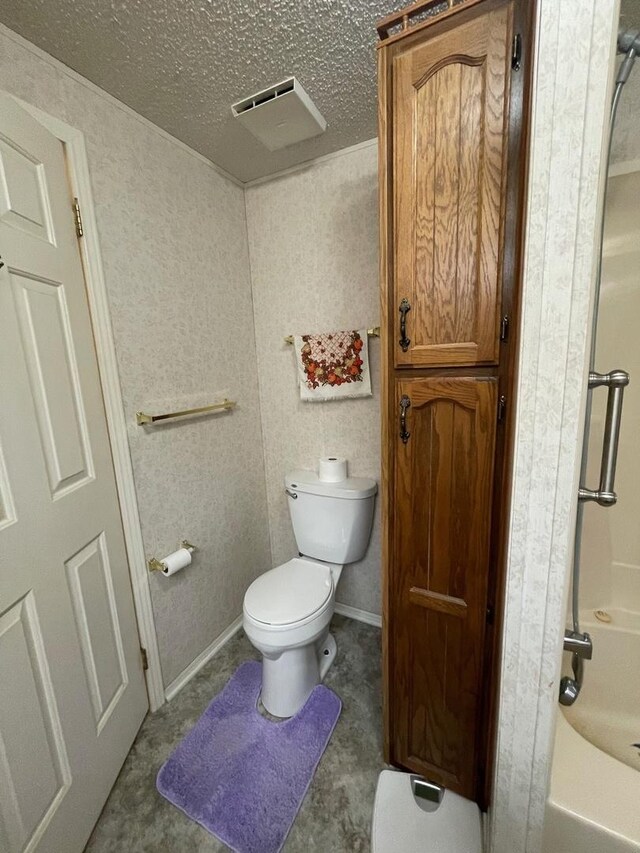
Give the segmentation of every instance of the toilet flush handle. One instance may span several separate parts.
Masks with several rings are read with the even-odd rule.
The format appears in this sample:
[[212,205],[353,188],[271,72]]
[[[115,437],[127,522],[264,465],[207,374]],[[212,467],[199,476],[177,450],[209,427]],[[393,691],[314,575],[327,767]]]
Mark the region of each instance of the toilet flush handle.
[[298,497],[297,493],[295,493],[291,491],[287,488],[285,488],[285,491],[287,495],[293,499],[297,499]]

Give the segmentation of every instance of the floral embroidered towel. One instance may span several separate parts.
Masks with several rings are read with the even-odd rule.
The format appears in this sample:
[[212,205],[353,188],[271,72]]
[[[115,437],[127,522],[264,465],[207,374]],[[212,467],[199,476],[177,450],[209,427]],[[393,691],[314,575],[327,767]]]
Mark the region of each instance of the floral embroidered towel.
[[299,379],[301,399],[312,401],[372,396],[368,355],[368,340],[366,330],[349,330],[326,333],[294,336],[294,343]]

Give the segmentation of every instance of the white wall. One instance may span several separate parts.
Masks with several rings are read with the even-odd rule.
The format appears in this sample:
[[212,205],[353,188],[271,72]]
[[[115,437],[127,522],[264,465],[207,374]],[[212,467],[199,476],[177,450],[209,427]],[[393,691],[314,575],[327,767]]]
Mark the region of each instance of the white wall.
[[[374,397],[318,403],[300,401],[292,349],[282,339],[289,334],[379,325],[377,174],[377,146],[374,140],[245,190],[246,196],[269,513],[273,564],[277,565],[297,554],[284,492],[284,475],[295,468],[314,468],[319,456],[335,454],[348,457],[352,475],[379,478],[380,456],[379,339],[369,339]],[[337,601],[372,612],[380,613],[380,554],[378,512],[370,547],[364,560],[345,568],[338,588]]]
[[[495,787],[488,832],[491,853],[539,853],[553,745],[562,643],[573,541],[585,399],[589,317],[603,181],[602,158],[605,128],[609,109],[610,75],[614,43],[616,0],[576,0],[572,3],[538,0],[537,47],[531,136],[532,144],[527,212],[516,430]],[[567,44],[573,47],[568,61]]]
[[[7,30],[0,27],[0,87],[83,131],[86,139],[98,225],[146,552],[160,556],[175,549],[184,536],[199,547],[193,566],[174,578],[151,577],[151,588],[165,685],[170,682],[240,614],[246,585],[270,563],[270,558],[246,225],[243,190],[199,156]],[[147,431],[135,425],[135,410],[162,411],[216,401],[225,393],[240,404],[235,413]]]

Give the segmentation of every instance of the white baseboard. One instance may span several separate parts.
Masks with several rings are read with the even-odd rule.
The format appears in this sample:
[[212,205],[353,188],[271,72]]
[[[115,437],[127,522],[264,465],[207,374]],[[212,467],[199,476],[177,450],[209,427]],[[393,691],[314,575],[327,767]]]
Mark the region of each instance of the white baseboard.
[[[242,626],[242,616],[240,616],[224,631],[187,666],[165,689],[165,698],[167,702],[172,700],[179,692],[200,670],[239,630]],[[377,614],[336,602],[335,612],[339,614],[376,627],[381,627],[381,617]]]
[[242,615],[240,615],[206,648],[165,688],[165,698],[167,702],[172,700],[178,693],[200,670],[239,630],[242,626]]
[[380,628],[381,626],[381,616],[377,614],[337,602],[336,601],[335,612],[346,617]]

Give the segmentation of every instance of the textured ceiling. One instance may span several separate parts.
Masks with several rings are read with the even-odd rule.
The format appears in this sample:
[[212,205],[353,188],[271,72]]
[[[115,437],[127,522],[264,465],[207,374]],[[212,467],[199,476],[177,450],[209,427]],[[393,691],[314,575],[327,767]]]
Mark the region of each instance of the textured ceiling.
[[[376,136],[375,20],[406,4],[387,0],[180,0],[0,0],[0,21],[245,182],[310,159]],[[230,103],[291,75],[296,75],[329,123],[325,134],[274,153],[268,151],[231,117]]]

